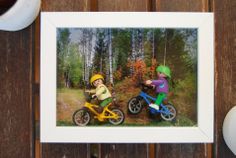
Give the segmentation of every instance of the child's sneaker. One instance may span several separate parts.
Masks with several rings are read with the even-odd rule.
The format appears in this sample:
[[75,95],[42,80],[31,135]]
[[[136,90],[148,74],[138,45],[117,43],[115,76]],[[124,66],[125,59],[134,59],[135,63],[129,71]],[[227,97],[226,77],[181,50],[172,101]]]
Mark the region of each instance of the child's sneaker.
[[159,106],[155,104],[149,104],[150,107],[155,109],[158,110],[159,110]]

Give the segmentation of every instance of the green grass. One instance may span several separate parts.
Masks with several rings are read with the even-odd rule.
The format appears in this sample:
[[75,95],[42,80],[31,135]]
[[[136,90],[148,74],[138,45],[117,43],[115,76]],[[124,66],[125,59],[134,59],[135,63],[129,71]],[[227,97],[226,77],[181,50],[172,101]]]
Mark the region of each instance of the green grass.
[[[127,110],[127,103],[129,99],[135,96],[139,93],[140,89],[139,87],[132,87],[131,83],[128,79],[119,83],[115,85],[117,102],[125,114],[125,120],[123,124],[118,126],[122,126],[132,127],[130,126],[138,127],[142,126],[143,127],[167,127],[171,126],[184,127],[182,126],[191,127],[197,125],[195,119],[191,119],[187,114],[183,112],[179,106],[176,107],[178,112],[177,116],[175,120],[171,122],[167,121],[163,121],[159,116],[155,118],[150,118],[147,113],[147,109],[143,108],[142,112],[137,115],[130,115],[126,114]],[[75,126],[72,120],[72,116],[75,111],[83,107],[85,101],[84,94],[82,89],[75,89],[61,88],[57,90],[57,126]],[[89,126],[94,126],[115,127],[112,125],[108,122],[100,122],[93,119]]]
[[77,89],[70,89],[64,88],[62,89],[57,89],[57,125],[59,126],[63,126],[68,124],[72,124],[72,116],[74,112],[75,111],[80,108],[83,107],[85,101],[84,98],[83,90]]
[[66,121],[57,121],[57,126],[75,126],[74,123]]
[[[198,125],[186,117],[184,116],[177,116],[177,118],[175,120],[171,121],[165,121],[161,119],[151,119],[149,123],[147,124],[137,123],[133,123],[125,122],[122,124],[117,126],[122,127],[194,127]],[[99,121],[93,119],[89,125],[87,126],[102,127],[100,126],[109,127],[117,127],[111,124],[107,121],[103,122],[99,122]],[[74,123],[67,121],[57,121],[57,126],[76,126]]]

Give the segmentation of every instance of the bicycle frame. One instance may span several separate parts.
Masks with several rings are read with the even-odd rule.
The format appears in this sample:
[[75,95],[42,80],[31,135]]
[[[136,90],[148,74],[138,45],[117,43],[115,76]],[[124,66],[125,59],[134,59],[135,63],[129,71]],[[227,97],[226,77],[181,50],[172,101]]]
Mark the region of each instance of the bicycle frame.
[[[98,119],[100,121],[105,121],[103,120],[111,118],[116,119],[118,119],[118,115],[113,112],[110,110],[109,109],[109,108],[112,103],[111,103],[104,107],[103,112],[101,114],[97,112],[94,108],[99,107],[98,105],[92,104],[88,102],[86,102],[85,105],[85,107],[89,109],[91,112],[95,114],[95,115],[94,117]],[[112,114],[110,115],[104,115],[107,113]]]
[[[148,105],[151,104],[151,100],[150,102],[151,99],[154,103],[156,99],[156,98],[153,97],[142,91],[141,91],[139,95],[140,96],[145,100]],[[152,112],[155,112],[153,113],[158,112],[168,114],[170,113],[168,109],[161,103],[160,107],[163,107],[158,110],[151,108]]]
[[151,104],[150,100],[148,99],[150,99],[155,102],[156,98],[155,98],[151,96],[150,96],[144,92],[142,90],[139,95],[140,96],[149,104]]

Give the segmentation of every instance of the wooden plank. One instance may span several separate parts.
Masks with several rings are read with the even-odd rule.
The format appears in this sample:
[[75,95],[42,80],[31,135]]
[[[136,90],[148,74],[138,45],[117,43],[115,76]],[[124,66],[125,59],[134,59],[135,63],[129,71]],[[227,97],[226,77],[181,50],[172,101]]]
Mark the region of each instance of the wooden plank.
[[114,158],[126,158],[130,157],[139,158],[147,158],[148,153],[147,149],[147,145],[145,144],[102,144],[101,151],[101,158],[107,158],[105,157]]
[[207,149],[205,145],[203,144],[162,144],[158,145],[156,150],[157,154],[156,158],[157,157],[166,158],[174,158],[172,157],[179,158],[183,158],[181,157],[187,158],[191,157],[196,158],[201,158],[208,157]]
[[[54,158],[61,157],[65,157],[76,158],[81,157],[83,158],[90,157],[90,144],[56,144],[44,143],[39,145],[36,141],[37,150],[36,148],[36,150],[38,155],[35,155],[45,158],[51,158],[56,157]],[[44,11],[87,11],[91,10],[92,9],[90,8],[95,6],[91,6],[90,0],[42,0],[42,6],[41,10]],[[36,84],[39,80],[39,72],[37,69],[38,64],[34,67],[36,67],[36,75],[35,73],[36,80]],[[36,47],[40,45],[36,34]],[[39,111],[37,111],[35,116],[38,116]],[[39,61],[39,55],[36,59],[36,61]],[[41,48],[36,48],[39,53],[40,49]],[[38,28],[39,30],[39,23],[36,24]]]
[[222,127],[223,121],[227,113],[232,107],[236,105],[236,55],[235,51],[236,47],[236,14],[235,10],[236,6],[236,1],[229,1],[213,0],[214,4],[213,8],[215,15],[215,117],[216,115],[215,124],[215,136],[214,153],[214,157],[219,158],[224,157],[231,158],[235,157],[226,145],[223,139],[222,132]]
[[[186,158],[191,157],[197,157],[201,158],[206,157],[211,157],[211,154],[209,154],[209,150],[211,150],[211,144],[159,144],[157,145],[156,146],[156,157],[161,157],[170,158],[175,157],[179,158],[186,157]],[[168,11],[175,12],[173,11],[180,12],[190,11],[197,12],[202,12],[209,11],[209,4],[210,4],[208,0],[201,0],[203,1],[195,0],[156,0],[156,9],[157,11],[161,11],[170,12]]]
[[0,157],[5,158],[12,157],[10,158],[25,157],[33,157],[34,150],[32,150],[34,147],[33,132],[33,128],[32,91],[32,68],[33,50],[32,46],[34,29],[32,25],[31,26],[21,31],[13,32],[8,32],[0,31],[0,81],[1,79],[0,88],[0,117],[1,115],[0,124]]
[[[100,154],[101,158],[110,157],[114,157],[121,158],[132,157],[145,158],[151,153],[152,155],[153,151],[149,153],[147,144],[101,144],[101,152]],[[98,11],[150,11],[152,7],[152,4],[150,0],[141,0],[143,1],[137,0],[128,0],[130,1],[124,0],[98,0]]]
[[141,0],[143,1],[137,0],[98,0],[98,10],[101,11],[146,11],[150,10],[150,1],[148,0]]
[[98,0],[91,0],[90,3],[90,11],[98,11]]
[[71,11],[89,11],[91,6],[90,1],[91,0],[42,0],[42,11],[64,11],[62,12]]
[[35,23],[35,27],[34,40],[35,38],[34,45],[35,52],[34,59],[34,82],[35,84],[39,84],[40,82],[40,15],[36,18]]
[[157,11],[174,12],[184,12],[188,11],[195,12],[204,12],[209,11],[209,0],[156,0],[156,9]]
[[44,144],[43,142],[42,147],[42,153],[41,153],[43,158],[79,158],[77,157],[86,158],[87,156],[87,145],[81,144]]
[[33,93],[34,99],[34,122],[36,128],[35,131],[35,138],[34,136],[35,142],[35,158],[39,158],[40,156],[40,152],[41,146],[39,138],[39,130],[40,112],[40,87],[39,89],[40,83],[40,15],[36,18],[35,23],[35,27],[34,40],[35,38],[34,45],[35,52],[34,59],[34,80],[34,90],[33,88],[34,95]]
[[148,144],[148,149],[147,153],[148,151],[148,156],[146,157],[151,158],[155,158],[156,152],[155,147],[156,149],[156,144]]

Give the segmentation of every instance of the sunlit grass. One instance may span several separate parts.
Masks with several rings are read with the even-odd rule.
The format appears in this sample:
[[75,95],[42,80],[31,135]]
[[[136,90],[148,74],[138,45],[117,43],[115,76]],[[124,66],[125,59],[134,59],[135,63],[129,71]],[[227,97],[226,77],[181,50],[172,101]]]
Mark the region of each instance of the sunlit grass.
[[[125,120],[123,124],[118,126],[125,126],[130,127],[134,126],[140,127],[138,126],[145,127],[173,127],[171,126],[182,127],[184,126],[189,127],[196,126],[197,124],[195,120],[190,118],[188,114],[184,109],[187,108],[185,104],[187,100],[184,96],[184,91],[180,91],[178,97],[169,99],[175,106],[178,112],[177,116],[174,121],[168,122],[170,121],[165,121],[160,118],[160,114],[157,114],[157,117],[153,118],[149,117],[147,108],[143,108],[141,113],[137,115],[131,115],[127,114],[127,104],[129,100],[133,97],[137,96],[141,90],[141,88],[137,86],[134,86],[131,80],[127,78],[116,84],[114,88],[116,93],[116,101],[120,109],[122,109],[125,114]],[[83,107],[85,100],[84,93],[82,89],[75,89],[61,88],[57,90],[57,126],[74,126],[72,119],[73,113],[77,110]],[[107,127],[114,126],[107,122],[100,122],[93,119],[89,125],[90,126],[103,126]],[[179,89],[186,86],[178,85],[177,90],[181,90]]]
[[73,89],[63,88],[61,89],[57,89],[57,125],[61,125],[61,124],[65,125],[68,124],[72,124],[72,116],[74,112],[75,111],[83,106],[85,102],[83,91],[84,90],[77,89]]
[[[149,122],[147,123],[139,122],[133,123],[135,122],[127,122],[127,121],[120,125],[117,126],[121,127],[119,126],[124,127],[122,126],[127,127],[196,127],[197,125],[196,123],[184,116],[180,115],[175,120],[171,121],[165,121],[161,119],[150,119],[149,117]],[[111,124],[107,121],[103,122],[98,122],[100,121],[96,120],[93,119],[88,126],[97,127],[117,127]],[[78,126],[69,121],[57,121],[57,126]]]

